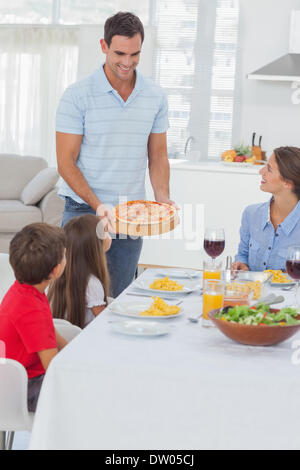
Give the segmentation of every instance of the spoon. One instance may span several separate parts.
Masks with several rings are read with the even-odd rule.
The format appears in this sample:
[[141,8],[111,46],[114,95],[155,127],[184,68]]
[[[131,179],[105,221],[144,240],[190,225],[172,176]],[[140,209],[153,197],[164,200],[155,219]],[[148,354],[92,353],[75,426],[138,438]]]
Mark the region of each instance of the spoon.
[[272,305],[283,302],[285,300],[283,296],[276,296],[276,295],[271,293],[263,298],[260,299],[253,304],[252,303],[251,307],[256,306],[259,304],[265,304]]

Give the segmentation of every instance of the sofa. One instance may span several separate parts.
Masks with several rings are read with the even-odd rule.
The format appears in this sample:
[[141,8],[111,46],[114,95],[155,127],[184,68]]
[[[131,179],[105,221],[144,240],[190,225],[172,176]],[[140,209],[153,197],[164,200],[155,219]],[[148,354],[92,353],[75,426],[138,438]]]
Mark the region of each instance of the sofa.
[[43,222],[55,225],[60,225],[64,206],[64,200],[57,195],[57,185],[59,176],[55,168],[49,168],[45,159],[39,157],[23,156],[8,154],[0,154],[0,252],[4,253],[8,253],[10,241],[16,232],[20,230],[26,225],[37,222]]

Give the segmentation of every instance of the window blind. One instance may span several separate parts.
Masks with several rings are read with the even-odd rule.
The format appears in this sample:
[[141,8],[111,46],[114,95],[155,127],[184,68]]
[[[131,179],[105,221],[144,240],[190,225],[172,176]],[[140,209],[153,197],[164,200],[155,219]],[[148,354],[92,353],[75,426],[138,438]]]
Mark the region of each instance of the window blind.
[[191,134],[194,138],[193,147],[200,151],[202,159],[218,159],[223,150],[230,148],[232,144],[234,117],[234,107],[236,95],[236,60],[238,40],[239,8],[239,0],[179,0],[156,0],[157,43],[154,61],[154,78],[165,90],[168,96],[170,127],[168,134],[168,149],[170,157],[175,158],[183,156],[186,141]]
[[238,37],[238,26],[239,14],[238,1],[226,0],[218,0],[216,10],[216,21],[213,58],[211,101],[209,121],[209,129],[208,158],[219,158],[222,152],[232,147],[234,101],[236,96],[235,91],[236,60]]
[[160,84],[165,90],[168,96],[170,128],[168,132],[168,146],[169,156],[174,158],[182,153],[184,144],[188,135],[188,127],[191,111],[192,92],[194,84],[195,61],[194,52],[194,47],[197,31],[197,23],[198,1],[194,0],[187,1],[183,0],[157,0],[156,6],[157,42],[154,56],[154,73],[156,82]]

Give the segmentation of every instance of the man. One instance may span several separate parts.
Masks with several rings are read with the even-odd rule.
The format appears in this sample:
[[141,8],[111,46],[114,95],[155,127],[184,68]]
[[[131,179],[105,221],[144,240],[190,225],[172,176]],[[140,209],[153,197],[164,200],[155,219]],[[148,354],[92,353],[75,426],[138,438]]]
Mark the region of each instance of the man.
[[[149,79],[142,76],[136,69],[139,62],[144,35],[143,25],[136,15],[125,12],[120,12],[106,20],[104,31],[104,39],[100,40],[101,48],[106,57],[105,65],[88,77],[70,86],[63,95],[57,113],[57,152],[58,170],[64,181],[59,193],[66,199],[63,224],[70,218],[85,213],[96,213],[100,218],[107,217],[109,229],[113,232],[113,217],[111,207],[116,205],[122,200],[145,199],[145,172],[148,160],[150,178],[156,201],[173,204],[169,197],[169,164],[167,154],[166,132],[168,127],[168,111],[167,100],[162,90]],[[136,270],[142,246],[142,239],[122,238],[115,236],[107,256],[113,296],[119,295],[131,282]]]

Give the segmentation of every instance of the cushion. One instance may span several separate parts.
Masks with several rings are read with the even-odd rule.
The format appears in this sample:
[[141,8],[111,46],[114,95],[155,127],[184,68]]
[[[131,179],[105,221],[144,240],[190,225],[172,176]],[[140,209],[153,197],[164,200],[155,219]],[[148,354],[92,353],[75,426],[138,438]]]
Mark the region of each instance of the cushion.
[[17,200],[0,200],[0,233],[14,233],[22,229],[26,225],[37,222],[42,222],[42,215],[41,211],[38,207],[34,206],[25,206],[21,201]]
[[55,168],[45,168],[38,173],[25,187],[22,192],[20,198],[22,202],[26,205],[34,205],[38,202],[50,191],[54,188],[58,180],[59,176]]
[[6,200],[10,199],[15,200],[20,199],[20,196],[24,188],[40,170],[48,167],[47,162],[43,159],[44,158],[4,154],[0,154],[0,199]]

